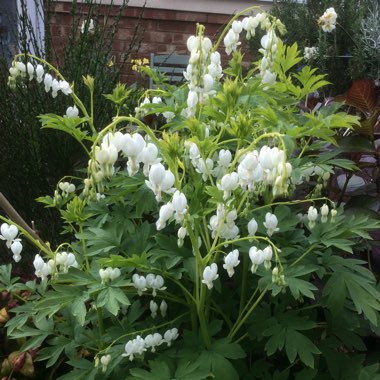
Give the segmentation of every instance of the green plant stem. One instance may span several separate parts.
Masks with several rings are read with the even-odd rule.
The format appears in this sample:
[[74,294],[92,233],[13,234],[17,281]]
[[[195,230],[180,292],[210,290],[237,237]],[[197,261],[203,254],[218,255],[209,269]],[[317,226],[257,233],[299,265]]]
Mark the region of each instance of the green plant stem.
[[99,331],[100,335],[104,335],[105,329],[104,331],[103,317],[103,313],[102,308],[98,307],[96,310],[98,323]]
[[87,272],[89,273],[90,271],[90,264],[87,256],[87,252],[86,243],[84,238],[83,227],[82,223],[78,223],[79,225],[79,230],[81,237],[81,241],[82,245],[83,255],[85,260]]
[[211,299],[212,308],[210,308],[216,311],[216,312],[220,314],[226,323],[229,328],[231,329],[233,326],[233,325],[229,317],[223,311],[219,305],[213,300]]
[[321,197],[317,198],[313,198],[301,200],[287,201],[274,202],[270,204],[268,204],[261,206],[255,208],[250,211],[255,212],[261,209],[266,209],[264,208],[272,207],[278,205],[293,205],[305,203],[309,203],[319,201],[326,201],[332,203],[330,199],[326,197]]
[[343,198],[345,194],[349,181],[351,178],[353,174],[352,173],[348,173],[346,176],[346,179],[341,192],[339,198],[338,202],[337,203],[337,207],[339,207],[343,200]]
[[180,319],[189,314],[189,312],[185,312],[172,320],[161,324],[157,325],[144,329],[136,331],[133,331],[122,335],[116,339],[104,350],[103,351],[105,352],[120,340],[126,338],[126,337],[141,334],[143,334],[149,331],[155,331],[162,328],[173,324]]
[[[350,39],[352,41],[356,48],[360,50],[363,47],[359,47],[355,40],[353,38],[350,34],[341,24],[337,23],[335,24],[340,27],[343,31]],[[336,46],[336,32],[335,34],[335,38],[334,42]]]
[[[45,60],[38,57],[32,54],[25,54],[29,57],[32,58],[41,63],[45,65],[59,77],[60,79],[65,81],[65,79],[61,73],[55,67]],[[86,107],[84,105],[77,95],[76,95],[73,90],[70,95],[73,99],[76,105],[78,106],[85,116],[92,120],[88,114]],[[90,124],[91,131],[96,135],[96,131],[94,127],[92,121]],[[24,54],[17,54],[19,55],[15,55],[15,59],[20,56],[22,57],[26,55]]]
[[0,220],[1,220],[11,225],[11,224],[15,225],[22,234],[34,245],[41,251],[45,253],[47,256],[52,257],[55,255],[53,253],[47,245],[43,245],[38,239],[36,239],[28,232],[22,227],[18,224],[11,220],[0,215]]
[[205,217],[202,218],[202,219],[204,231],[205,239],[204,241],[207,248],[208,251],[211,247],[211,244],[209,235],[208,231],[207,222]]
[[192,245],[195,254],[196,260],[196,268],[195,266],[196,274],[196,284],[195,291],[196,303],[196,307],[201,333],[205,344],[208,348],[211,343],[210,337],[208,332],[208,328],[205,316],[205,287],[201,283],[201,275],[203,268],[203,259],[199,250],[197,237],[192,230],[190,221],[188,219],[187,224],[187,229]]
[[318,243],[314,243],[296,260],[288,267],[292,267],[294,266],[307,256],[310,252],[314,250],[318,245]]
[[248,332],[244,334],[235,341],[235,343],[238,343],[245,339],[248,335]]
[[[298,158],[301,158],[305,152],[305,151],[309,146],[310,141],[311,143],[312,137],[309,137],[307,142],[306,143],[303,147],[299,155],[298,154]],[[306,106],[307,104],[307,98],[306,100]]]
[[191,293],[187,290],[185,286],[180,283],[180,281],[178,281],[172,278],[169,279],[172,281],[180,287],[184,294],[186,298],[188,298],[195,304],[197,303],[196,300]]
[[243,261],[242,278],[241,291],[240,302],[239,311],[239,315],[241,314],[244,308],[245,303],[247,294],[248,278],[248,268],[249,264],[248,259],[248,254],[243,254]]
[[198,317],[201,330],[202,337],[205,345],[208,349],[211,345],[211,340],[208,329],[208,326],[205,314],[205,306],[206,290],[206,286],[201,285],[201,289],[200,300],[199,304],[197,305]]
[[255,302],[248,311],[241,319],[240,317],[240,321],[234,325],[233,329],[230,332],[228,336],[228,337],[232,339],[242,326],[260,302],[267,292],[268,290],[268,285],[261,293],[260,295]]
[[256,6],[252,6],[234,15],[223,30],[217,41],[214,46],[212,52],[213,50],[213,52],[217,50],[223,39],[223,38],[231,26],[233,22],[241,16],[255,9],[259,9],[260,11],[260,7]]

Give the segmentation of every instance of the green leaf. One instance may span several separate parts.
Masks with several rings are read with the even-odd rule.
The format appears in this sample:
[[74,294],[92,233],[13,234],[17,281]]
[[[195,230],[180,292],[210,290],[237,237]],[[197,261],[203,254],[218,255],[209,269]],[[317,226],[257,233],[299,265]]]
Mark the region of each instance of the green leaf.
[[178,365],[176,371],[174,375],[174,378],[180,380],[202,380],[207,378],[211,375],[209,371],[206,369],[200,369],[199,367],[201,363],[197,362],[193,362],[183,359],[178,362]]
[[6,264],[8,265],[1,265],[0,268],[0,284],[7,286],[10,286],[11,284],[11,272],[12,268],[11,264]]
[[302,84],[301,91],[301,99],[312,93],[320,88],[329,84],[329,82],[324,79],[326,75],[319,74],[315,74],[318,69],[313,69],[308,66],[304,66],[302,70],[293,76]]
[[84,326],[85,322],[85,319],[87,312],[85,303],[89,298],[88,294],[74,300],[71,305],[71,311],[73,316],[75,316],[80,326]]
[[226,358],[231,359],[238,359],[243,358],[247,355],[246,354],[239,344],[235,342],[231,342],[231,339],[227,338],[223,338],[212,343],[210,350],[219,354]]
[[221,355],[215,352],[209,351],[203,351],[198,359],[202,364],[201,368],[206,369],[211,371],[215,379],[222,380],[238,380],[239,376],[237,372],[229,360],[228,360]]
[[379,369],[380,365],[378,363],[368,366],[364,367],[360,372],[358,380],[380,380],[380,373]]
[[172,379],[170,369],[167,363],[163,361],[149,361],[149,364],[151,371],[146,370],[137,368],[133,369],[130,369],[130,374],[133,376],[128,376],[126,380],[140,379],[149,380],[167,380]]
[[300,333],[301,330],[309,330],[315,328],[315,323],[306,317],[301,317],[296,314],[296,312],[290,311],[283,314],[278,314],[277,318],[273,317],[270,322],[268,327],[262,334],[270,337],[264,346],[268,356],[272,355],[277,351],[281,351],[284,347],[288,358],[291,363],[295,362],[297,355],[304,364],[312,368],[314,367],[314,355],[320,353],[319,349],[314,344],[306,335]]
[[20,351],[26,351],[40,347],[41,345],[49,335],[48,333],[41,333],[40,331],[40,334],[30,339],[24,344],[21,346]]
[[120,306],[127,305],[131,305],[127,297],[121,289],[117,288],[108,287],[101,291],[98,295],[96,302],[97,307],[104,307],[112,314],[116,316],[120,309]]
[[325,298],[326,306],[334,313],[338,313],[343,307],[346,298],[351,299],[354,305],[356,310],[359,314],[363,313],[372,324],[376,326],[377,322],[377,315],[380,310],[380,293],[375,286],[375,280],[371,272],[367,269],[361,266],[362,261],[351,259],[345,259],[338,257],[333,257],[328,259],[327,263],[334,271],[327,282],[323,290],[323,297]]
[[298,355],[300,359],[303,363],[309,367],[314,368],[314,358],[313,354],[320,354],[319,349],[313,344],[311,340],[304,335],[295,330],[291,329],[287,329],[286,334],[286,340],[285,347],[288,358],[292,364]]
[[97,260],[100,265],[105,267],[108,266],[122,268],[122,267],[143,268],[149,268],[150,266],[147,257],[146,252],[141,255],[137,255],[135,254],[128,258],[118,255],[112,255],[108,258],[104,258]]
[[295,299],[299,299],[301,295],[305,296],[312,299],[315,299],[313,291],[314,292],[318,290],[318,288],[311,283],[307,281],[301,279],[289,277],[286,277],[286,282],[292,294]]

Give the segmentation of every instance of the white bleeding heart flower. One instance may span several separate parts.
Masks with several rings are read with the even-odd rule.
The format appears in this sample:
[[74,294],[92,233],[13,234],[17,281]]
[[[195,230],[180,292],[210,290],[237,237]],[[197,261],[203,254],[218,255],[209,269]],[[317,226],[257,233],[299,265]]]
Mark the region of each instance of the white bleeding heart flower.
[[207,289],[212,289],[213,285],[213,281],[214,281],[220,276],[216,273],[218,272],[218,268],[216,263],[212,263],[210,266],[206,266],[203,272],[203,278],[202,283],[203,283],[209,288]]
[[267,233],[269,237],[273,235],[273,233],[279,231],[279,228],[277,227],[278,223],[278,220],[275,214],[268,212],[265,216],[265,222],[263,223],[264,225],[267,229]]
[[235,273],[234,268],[240,263],[239,256],[239,251],[236,249],[229,253],[224,257],[224,261],[223,268],[226,269],[229,276],[230,277],[232,277],[234,274]]

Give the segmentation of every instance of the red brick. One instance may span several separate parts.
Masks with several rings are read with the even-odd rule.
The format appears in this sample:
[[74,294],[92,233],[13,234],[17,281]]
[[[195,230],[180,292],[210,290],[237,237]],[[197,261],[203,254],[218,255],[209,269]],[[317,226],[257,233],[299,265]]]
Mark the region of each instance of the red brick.
[[147,9],[138,7],[127,7],[127,8],[123,10],[122,15],[124,17],[131,17],[138,18],[143,16],[141,15],[144,15]]
[[173,39],[172,37],[173,43],[186,45],[187,40],[190,36],[192,34],[188,34],[177,33],[173,34]]
[[196,23],[206,23],[207,21],[207,14],[205,13],[191,12],[181,11],[177,11],[176,16],[176,20],[180,21],[184,21]]
[[125,50],[125,41],[119,40],[114,40],[112,44],[112,51],[115,52],[121,52]]
[[186,33],[195,34],[196,28],[196,24],[192,22],[169,21],[165,20],[158,20],[158,30],[161,31],[168,31],[180,33]]
[[135,28],[139,25],[143,25],[144,24],[144,20],[140,20],[136,18],[128,17],[122,17],[119,22],[118,26],[120,27],[118,28],[129,28],[127,29]]
[[169,32],[163,32],[159,33],[156,31],[145,31],[143,37],[143,41],[146,43],[150,43],[154,44],[159,43],[164,43],[169,44],[172,42],[172,38],[173,34]]
[[227,24],[231,18],[233,16],[231,15],[212,14],[208,14],[207,17],[207,23],[223,24]]
[[157,9],[145,9],[144,14],[144,18],[150,19],[165,20],[176,20],[176,16],[177,12],[176,11]]
[[120,27],[116,34],[116,38],[122,40],[126,40],[131,39],[134,33],[133,34],[133,30],[129,29],[122,29]]

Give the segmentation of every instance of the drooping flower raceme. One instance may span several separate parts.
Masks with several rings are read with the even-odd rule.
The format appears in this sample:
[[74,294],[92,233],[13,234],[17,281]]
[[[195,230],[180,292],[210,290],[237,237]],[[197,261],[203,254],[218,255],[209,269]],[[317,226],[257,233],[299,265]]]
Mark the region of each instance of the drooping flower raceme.
[[332,7],[326,10],[323,15],[319,18],[318,23],[321,27],[324,32],[332,32],[336,27],[337,13],[336,15],[335,9]]
[[276,75],[274,71],[274,62],[277,50],[277,37],[274,29],[270,29],[261,39],[261,44],[262,48],[258,50],[263,56],[260,65],[260,74],[262,79],[262,83],[267,84],[271,84],[275,83],[276,79]]
[[189,94],[188,92],[186,115],[188,117],[194,117],[198,103],[202,104],[206,102],[210,95],[214,93],[213,87],[215,82],[219,80],[222,75],[222,69],[220,63],[220,54],[216,52],[212,52],[212,43],[209,38],[203,36],[203,27],[199,26],[198,31],[196,36],[190,36],[187,41],[187,46],[190,56],[189,63],[185,72],[184,73],[184,77],[188,82]]
[[178,330],[177,328],[173,328],[166,331],[163,336],[159,333],[148,334],[144,339],[139,334],[133,339],[128,341],[125,345],[125,353],[122,354],[122,357],[128,357],[131,362],[135,355],[140,355],[149,349],[153,352],[155,352],[156,348],[165,342],[169,346],[171,346],[172,342],[179,337]]
[[239,183],[242,189],[252,192],[258,189],[260,191],[265,191],[267,185],[272,186],[272,191],[274,196],[278,196],[286,193],[288,189],[292,167],[290,163],[285,160],[285,152],[275,147],[262,146],[259,153],[255,150],[244,154],[239,163],[237,170],[239,178]]
[[254,16],[245,17],[242,21],[242,25],[243,29],[247,32],[245,37],[249,40],[250,38],[255,36],[257,27],[260,25],[262,30],[267,30],[270,26],[270,22],[266,13],[258,13]]

